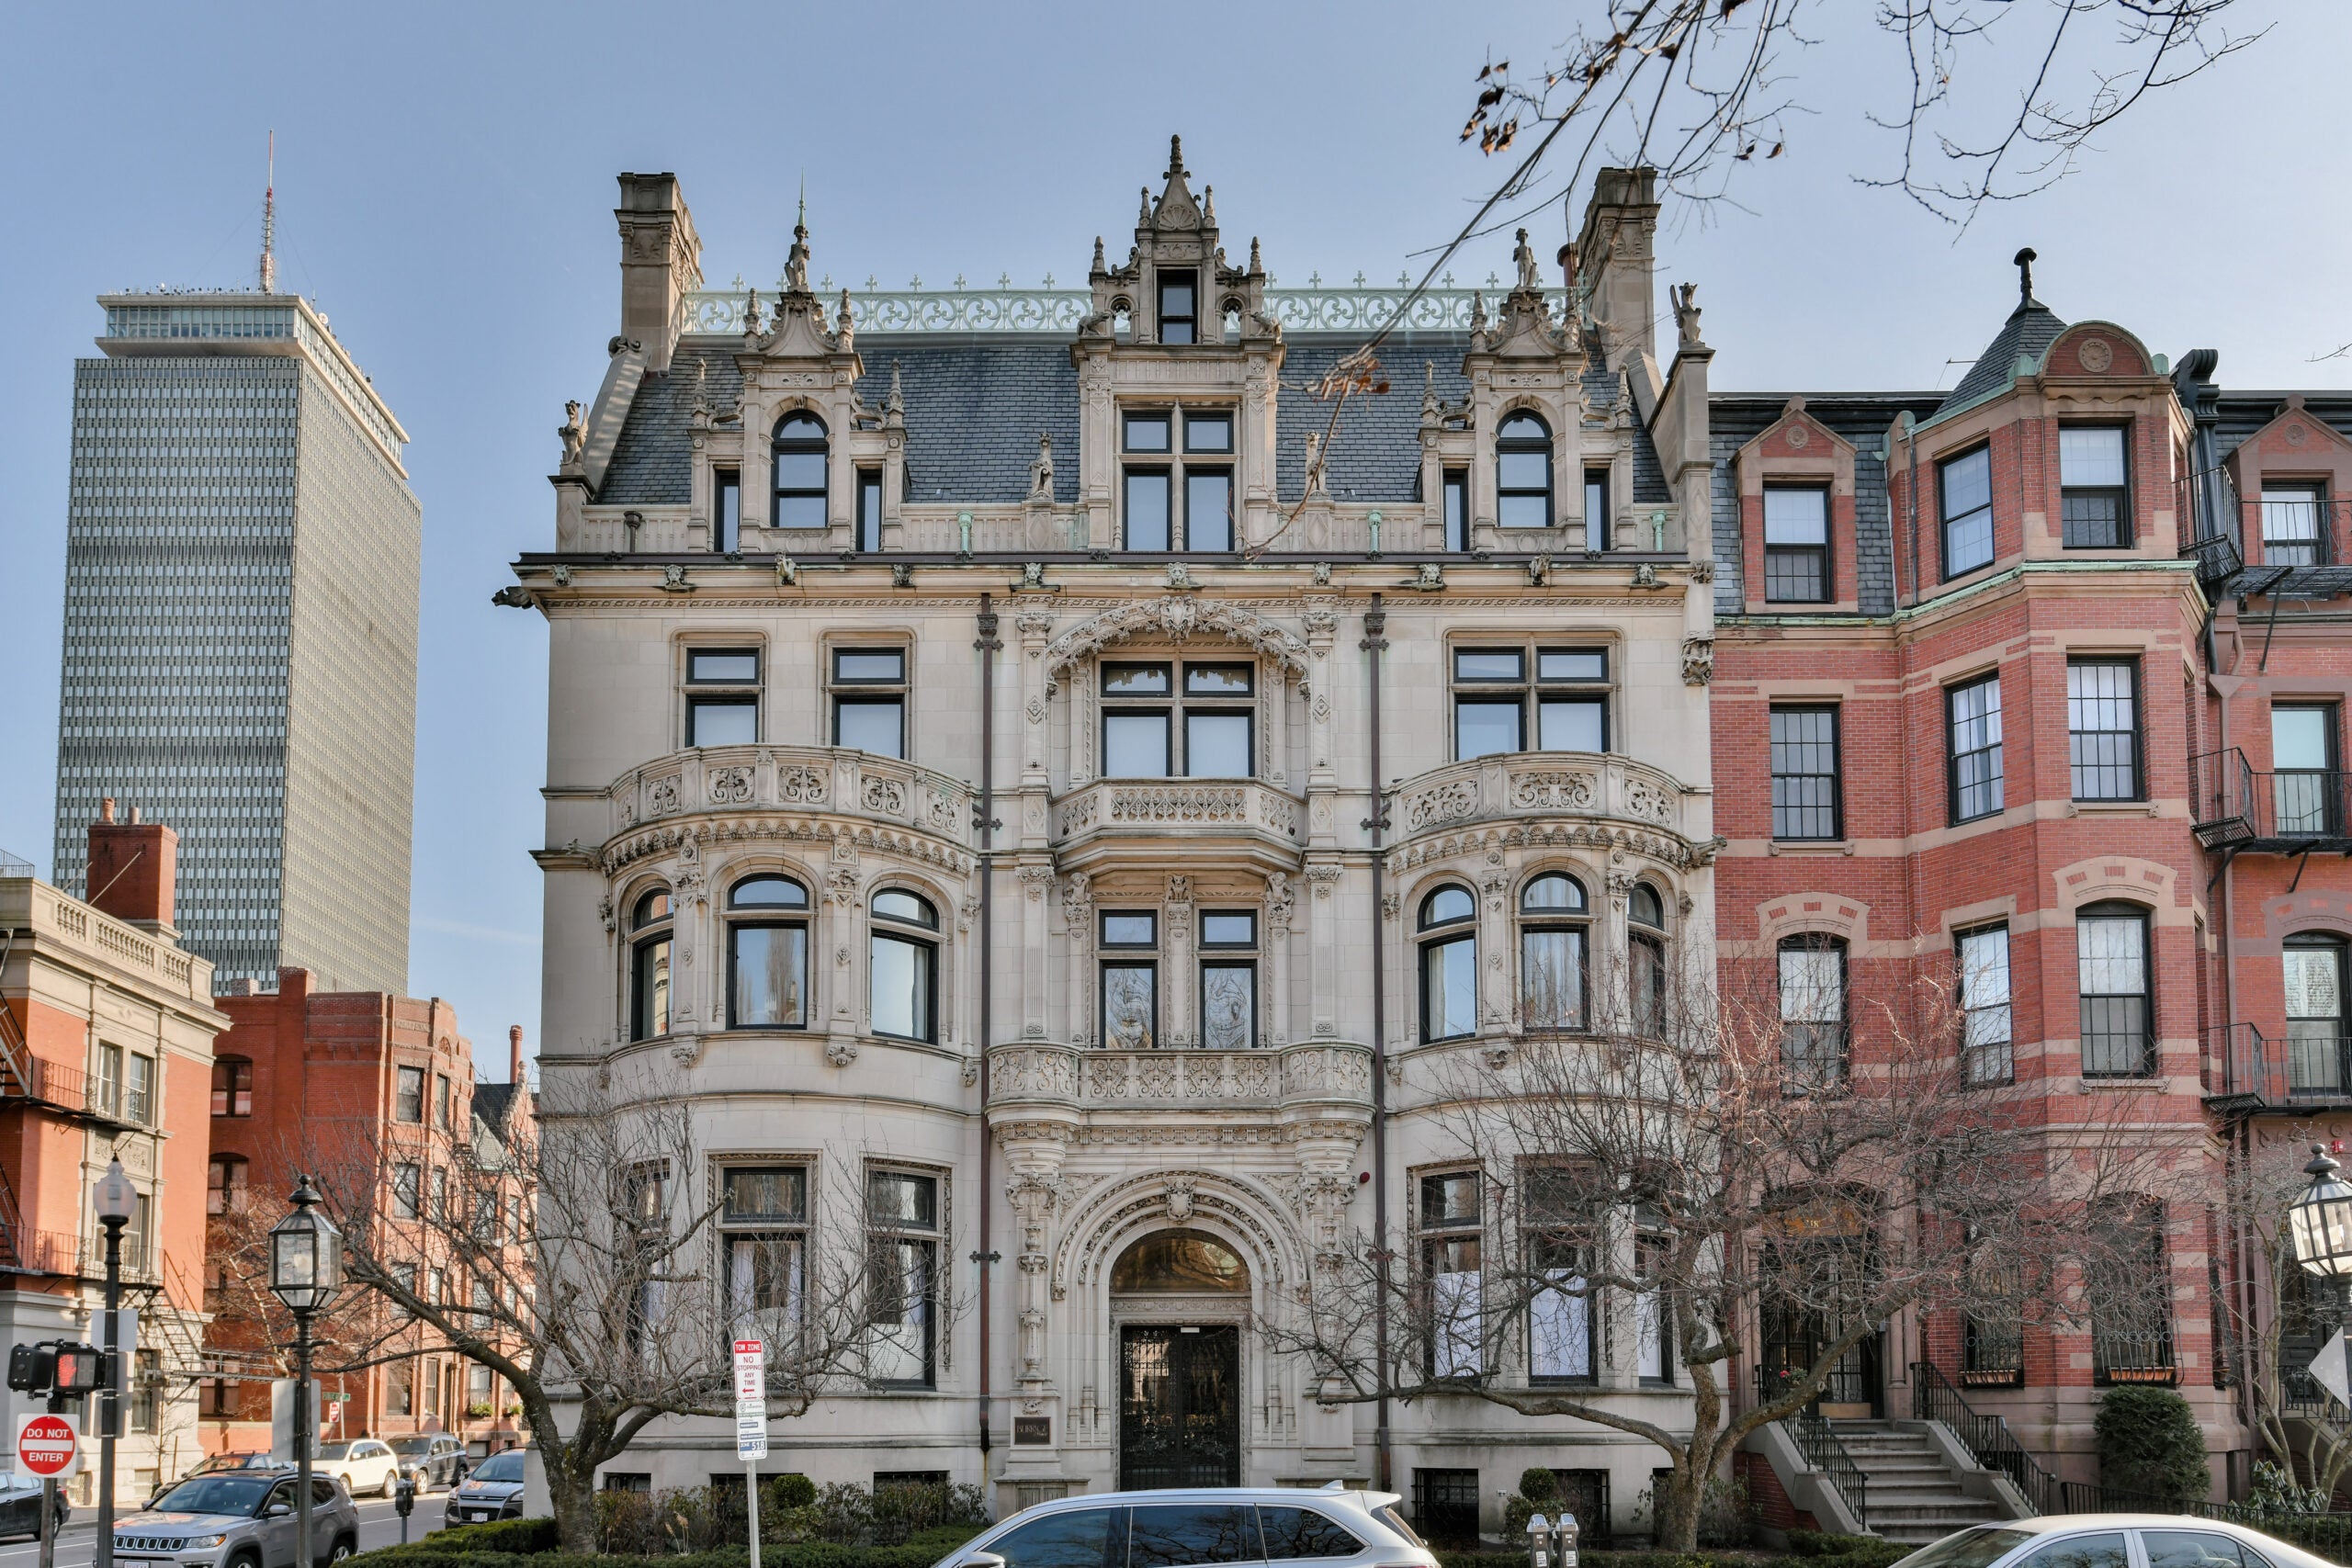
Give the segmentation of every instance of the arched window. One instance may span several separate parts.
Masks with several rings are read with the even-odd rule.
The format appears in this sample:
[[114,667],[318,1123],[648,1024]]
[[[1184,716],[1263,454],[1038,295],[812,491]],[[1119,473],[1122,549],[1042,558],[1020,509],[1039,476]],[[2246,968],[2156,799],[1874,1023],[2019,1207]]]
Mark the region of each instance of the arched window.
[[249,1059],[233,1055],[218,1055],[213,1062],[211,1087],[211,1114],[217,1116],[247,1116],[252,1113],[253,1066]]
[[1666,1004],[1666,940],[1664,905],[1659,894],[1647,884],[1636,883],[1629,897],[1629,996],[1633,1031],[1640,1038],[1657,1039],[1664,1037]]
[[756,874],[735,882],[728,896],[729,998],[728,1028],[806,1028],[809,894],[800,884],[779,874]]
[[1553,525],[1553,445],[1550,428],[1539,415],[1522,410],[1503,419],[1497,434],[1498,522],[1503,528],[1542,528]]
[[870,976],[871,1027],[875,1033],[926,1042],[936,1039],[935,1002],[937,950],[935,938],[922,933],[937,931],[937,915],[929,902],[910,892],[894,889],[876,892],[871,903]]
[[2323,933],[2302,933],[2288,937],[2282,953],[2284,987],[2288,1083],[2290,1091],[2344,1092],[2347,1079],[2344,1052],[2346,944],[2342,937]]
[[2143,1077],[2154,1070],[2153,1003],[2148,947],[2148,910],[2129,903],[2103,903],[2086,907],[2077,913],[2079,1020],[2082,1069],[2086,1077]]
[[1421,1032],[1424,1041],[1460,1037],[1474,1033],[1476,1026],[1476,954],[1475,922],[1476,902],[1467,888],[1449,885],[1429,895],[1422,902],[1419,918],[1421,974]]
[[828,449],[826,425],[813,414],[797,411],[786,413],[775,424],[772,439],[774,505],[771,525],[781,528],[824,528],[827,525]]
[[1833,937],[1810,932],[1783,939],[1778,952],[1779,1002],[1785,1088],[1794,1095],[1844,1084],[1848,1068],[1847,945]]
[[1200,1230],[1182,1229],[1153,1233],[1128,1247],[1112,1266],[1111,1289],[1114,1293],[1244,1293],[1250,1290],[1249,1272],[1244,1261],[1222,1240]]
[[1580,884],[1564,874],[1547,873],[1532,879],[1522,890],[1520,902],[1521,1025],[1528,1030],[1580,1030],[1586,1027],[1586,999],[1589,949],[1586,893]]
[[672,900],[667,889],[657,889],[641,896],[633,906],[629,924],[631,949],[630,1039],[651,1039],[669,1032],[671,1009]]
[[245,1209],[249,1195],[249,1165],[244,1156],[232,1154],[214,1156],[209,1162],[208,1175],[207,1213],[216,1215],[242,1213]]

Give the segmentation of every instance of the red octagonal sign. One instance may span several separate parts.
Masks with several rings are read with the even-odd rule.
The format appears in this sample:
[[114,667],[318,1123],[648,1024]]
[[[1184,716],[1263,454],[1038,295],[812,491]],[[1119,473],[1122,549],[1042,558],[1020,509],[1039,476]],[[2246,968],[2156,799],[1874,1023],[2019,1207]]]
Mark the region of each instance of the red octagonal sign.
[[77,1455],[77,1438],[73,1426],[61,1415],[37,1414],[28,1418],[19,1431],[17,1448],[17,1461],[25,1471],[45,1479],[61,1476],[73,1470]]

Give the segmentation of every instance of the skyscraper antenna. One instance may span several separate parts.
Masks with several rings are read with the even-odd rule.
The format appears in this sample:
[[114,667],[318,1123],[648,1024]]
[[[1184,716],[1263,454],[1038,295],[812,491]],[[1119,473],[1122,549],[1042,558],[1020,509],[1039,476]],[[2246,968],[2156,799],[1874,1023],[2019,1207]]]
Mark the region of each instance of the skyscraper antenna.
[[274,294],[276,290],[276,275],[274,247],[274,129],[268,135],[268,169],[266,188],[262,246],[259,260],[259,289],[264,294]]

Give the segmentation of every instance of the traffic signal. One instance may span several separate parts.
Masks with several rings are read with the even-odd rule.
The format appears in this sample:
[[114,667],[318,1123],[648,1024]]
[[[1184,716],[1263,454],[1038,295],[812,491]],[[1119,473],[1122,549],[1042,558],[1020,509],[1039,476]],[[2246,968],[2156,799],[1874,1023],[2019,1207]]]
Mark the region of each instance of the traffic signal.
[[43,1341],[30,1345],[19,1343],[13,1347],[9,1358],[7,1386],[13,1391],[39,1393],[46,1392],[53,1383],[56,1359],[56,1341]]
[[84,1394],[106,1385],[103,1353],[91,1346],[60,1343],[54,1350],[54,1387],[59,1393],[70,1395]]

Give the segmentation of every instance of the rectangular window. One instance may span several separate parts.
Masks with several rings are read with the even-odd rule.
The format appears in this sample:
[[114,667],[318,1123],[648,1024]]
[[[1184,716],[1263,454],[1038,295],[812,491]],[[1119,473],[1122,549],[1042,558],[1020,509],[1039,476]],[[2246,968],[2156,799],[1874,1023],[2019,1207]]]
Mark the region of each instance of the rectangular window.
[[241,1057],[216,1057],[212,1069],[211,1112],[214,1116],[247,1116],[252,1113],[253,1071],[251,1061]]
[[1103,708],[1102,773],[1111,778],[1167,777],[1171,772],[1172,668],[1166,664],[1104,664],[1102,669],[1101,685]]
[[119,1046],[101,1043],[96,1052],[97,1070],[92,1098],[93,1108],[108,1116],[119,1116],[122,1111],[123,1063],[124,1053]]
[[2315,484],[2264,484],[2260,493],[2263,564],[2284,566],[2311,566],[2322,564],[2327,555],[2328,536],[2321,525],[2324,511],[2322,488]]
[[686,649],[686,746],[693,747],[753,743],[758,739],[761,656],[756,649],[728,648]]
[[447,1217],[447,1171],[446,1168],[435,1167],[430,1170],[428,1182],[429,1197],[428,1214],[435,1222],[446,1221]]
[[1453,654],[1455,760],[1528,750],[1527,739],[1532,733],[1536,750],[1604,752],[1611,748],[1609,654],[1605,648],[1538,647],[1457,648]]
[[1455,756],[1458,761],[1523,750],[1525,653],[1518,649],[1456,649],[1454,656],[1455,704]]
[[808,927],[804,921],[739,920],[729,924],[729,1028],[803,1028],[808,1024],[806,999]]
[[1558,1167],[1535,1167],[1524,1172],[1525,1234],[1523,1239],[1533,1291],[1528,1313],[1530,1381],[1539,1383],[1589,1382],[1596,1374],[1593,1297],[1589,1280],[1596,1233],[1582,1171]]
[[[1232,478],[1230,469],[1187,467],[1184,476],[1185,511],[1185,549],[1199,552],[1224,552],[1234,548],[1231,503]],[[1188,422],[1188,436],[1193,422]]]
[[876,1169],[868,1174],[869,1274],[869,1375],[879,1383],[931,1387],[934,1381],[936,1280],[941,1226],[936,1178]]
[[1124,548],[1130,551],[1166,551],[1171,548],[1170,471],[1165,468],[1129,468],[1124,473]]
[[2131,544],[2128,507],[2128,488],[2125,428],[2111,426],[2061,427],[2062,544],[2066,548],[2121,548]]
[[1945,579],[1951,579],[1990,564],[1995,555],[1989,447],[1981,447],[1938,464],[1939,485]]
[[1171,436],[1173,415],[1166,411],[1127,412],[1123,420],[1123,447],[1126,452],[1167,454],[1172,450]]
[[1610,501],[1610,469],[1604,466],[1585,468],[1583,481],[1585,538],[1587,550],[1600,552],[1608,550],[1611,544],[1611,512]]
[[2153,1200],[2115,1197],[2102,1200],[2091,1224],[2083,1272],[2086,1296],[2091,1308],[2094,1384],[2103,1385],[2132,1383],[2167,1385],[2178,1381],[2172,1331],[2173,1277],[2167,1252],[2163,1204]]
[[740,548],[741,507],[740,470],[714,469],[710,547],[716,553],[733,553]]
[[860,552],[874,553],[880,551],[883,506],[883,474],[879,468],[861,468],[856,471],[855,547]]
[[2013,1060],[2008,929],[2004,924],[1960,933],[1956,939],[1958,993],[1962,1023],[1962,1066],[1963,1081],[1973,1086],[2005,1084],[2013,1081]]
[[1949,808],[1951,822],[1958,824],[1999,813],[2004,806],[2003,761],[1999,677],[1995,674],[1947,689]]
[[1162,344],[1187,345],[1196,343],[1198,275],[1191,271],[1174,272],[1162,271],[1158,275],[1159,340]]
[[1257,1043],[1256,966],[1251,955],[1256,946],[1256,913],[1250,910],[1210,910],[1200,916],[1199,939],[1201,951],[1200,990],[1201,1043],[1204,1049],[1234,1050],[1253,1048]]
[[1635,1236],[1634,1265],[1638,1285],[1634,1297],[1636,1375],[1646,1385],[1666,1386],[1673,1382],[1674,1328],[1669,1293],[1672,1237],[1657,1225],[1659,1216],[1653,1211],[1643,1212],[1652,1228]]
[[1151,910],[1100,912],[1098,945],[1102,953],[1100,978],[1101,1029],[1105,1049],[1152,1050],[1159,1043],[1157,1029],[1158,1009],[1157,914]]
[[[1102,667],[1103,777],[1117,778],[1182,776],[1227,778],[1254,777],[1254,670],[1248,664],[1188,664],[1182,667],[1183,687],[1181,701],[1171,690],[1172,667],[1166,664],[1113,664]],[[1181,739],[1181,758],[1172,750]]]
[[1828,551],[1828,491],[1818,487],[1766,486],[1763,491],[1765,560],[1765,599],[1778,603],[1826,603],[1831,598]]
[[2087,908],[2077,915],[2079,1005],[2083,1075],[2102,1077],[2146,1076],[2154,1071],[2153,1003],[2150,988],[2147,917],[2135,907],[2109,905]]
[[831,675],[833,745],[894,758],[906,757],[907,651],[901,648],[839,648],[831,650]]
[[128,1057],[125,1104],[125,1119],[138,1125],[146,1125],[153,1120],[155,1064],[155,1057],[134,1053]]
[[2337,714],[2334,705],[2273,703],[2271,713],[2273,785],[2276,832],[2281,836],[2333,836],[2340,833],[2342,782],[2337,764]]
[[719,1226],[725,1269],[723,1283],[726,1319],[730,1337],[757,1337],[774,1348],[796,1344],[805,1308],[808,1171],[797,1166],[731,1167],[723,1172]]
[[1444,548],[1450,552],[1465,553],[1470,549],[1468,478],[1466,470],[1448,469],[1442,471],[1442,518],[1444,533]]
[[1802,936],[1783,940],[1779,952],[1779,984],[1783,1068],[1788,1093],[1802,1093],[1843,1084],[1847,1075],[1847,955],[1844,944],[1832,939]]
[[424,1068],[403,1066],[396,1069],[395,1120],[401,1122],[420,1125],[424,1122]]
[[452,1087],[450,1078],[443,1075],[435,1075],[435,1126],[447,1130],[451,1123]]
[[1413,1472],[1413,1519],[1419,1533],[1433,1544],[1450,1547],[1476,1546],[1479,1537],[1479,1472],[1475,1469],[1432,1469],[1417,1467]]
[[392,1179],[392,1207],[394,1217],[403,1219],[415,1219],[421,1216],[420,1191],[420,1168],[412,1162],[394,1166]]
[[404,1359],[387,1363],[384,1375],[384,1397],[388,1414],[407,1416],[414,1415],[413,1363]]
[[2074,800],[2136,800],[2142,798],[2139,727],[2137,716],[2137,661],[2130,659],[2071,659],[2067,668],[2070,765]]
[[1233,452],[1233,415],[1227,412],[1187,412],[1183,414],[1183,447],[1186,454],[1207,454],[1228,455]]
[[1419,1179],[1419,1199],[1416,1212],[1422,1290],[1427,1292],[1428,1327],[1424,1347],[1426,1371],[1430,1378],[1476,1378],[1483,1369],[1481,1179],[1476,1170],[1424,1175]]
[[2288,1086],[2291,1091],[2342,1094],[2346,1084],[2345,998],[2346,945],[2341,938],[2305,934],[2289,938],[2282,952]]
[[1185,697],[1183,705],[1184,771],[1187,777],[1247,778],[1254,774],[1252,744],[1254,671],[1249,664],[1188,664],[1184,666]]
[[1828,840],[1842,838],[1839,713],[1836,705],[1773,707],[1769,715],[1773,838],[1785,840]]

